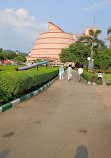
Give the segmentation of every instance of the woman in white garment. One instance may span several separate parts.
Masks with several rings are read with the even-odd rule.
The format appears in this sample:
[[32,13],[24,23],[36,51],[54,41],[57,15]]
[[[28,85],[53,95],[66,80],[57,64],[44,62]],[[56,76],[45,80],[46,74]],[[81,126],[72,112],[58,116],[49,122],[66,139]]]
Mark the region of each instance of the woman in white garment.
[[59,70],[59,76],[60,80],[63,80],[64,70],[63,66],[61,66]]
[[72,76],[72,68],[70,64],[67,70],[68,75],[68,79],[69,81]]

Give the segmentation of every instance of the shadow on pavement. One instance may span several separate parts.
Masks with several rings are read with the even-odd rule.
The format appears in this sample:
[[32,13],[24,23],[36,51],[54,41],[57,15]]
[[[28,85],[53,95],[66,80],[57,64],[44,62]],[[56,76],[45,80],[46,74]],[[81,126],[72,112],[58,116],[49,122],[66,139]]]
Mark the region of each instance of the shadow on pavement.
[[6,158],[10,151],[9,150],[5,150],[1,152],[0,153],[0,158]]
[[88,158],[88,152],[86,147],[82,145],[78,146],[78,147],[76,151],[76,156],[75,154],[74,158]]

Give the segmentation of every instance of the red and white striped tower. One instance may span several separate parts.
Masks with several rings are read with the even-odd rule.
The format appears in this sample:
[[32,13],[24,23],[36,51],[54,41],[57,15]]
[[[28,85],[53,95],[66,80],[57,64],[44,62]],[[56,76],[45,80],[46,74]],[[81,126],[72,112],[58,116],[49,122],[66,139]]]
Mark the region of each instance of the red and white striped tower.
[[38,36],[40,37],[36,40],[36,44],[34,45],[32,50],[31,51],[30,56],[33,58],[43,58],[45,57],[55,59],[59,59],[59,53],[60,53],[62,48],[67,48],[71,43],[75,43],[75,41],[73,37],[73,34],[69,33],[66,33],[61,29],[57,26],[51,22],[49,22],[48,25],[48,32],[43,33]]

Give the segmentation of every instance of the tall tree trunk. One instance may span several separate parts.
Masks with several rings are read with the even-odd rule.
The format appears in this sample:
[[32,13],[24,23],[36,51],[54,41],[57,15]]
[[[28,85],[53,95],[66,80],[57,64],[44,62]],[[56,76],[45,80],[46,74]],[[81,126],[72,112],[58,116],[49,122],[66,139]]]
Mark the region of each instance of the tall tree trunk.
[[91,59],[93,59],[93,51],[94,43],[92,41],[91,52]]

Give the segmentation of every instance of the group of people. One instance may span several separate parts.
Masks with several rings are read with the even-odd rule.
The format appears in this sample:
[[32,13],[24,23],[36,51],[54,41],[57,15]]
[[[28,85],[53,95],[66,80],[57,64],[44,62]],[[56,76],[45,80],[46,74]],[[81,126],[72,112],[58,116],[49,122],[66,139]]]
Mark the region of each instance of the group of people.
[[[70,64],[69,67],[67,69],[67,75],[68,81],[71,79],[72,75],[72,68]],[[59,76],[60,80],[63,80],[64,70],[63,66],[61,66],[59,70]],[[79,82],[81,81],[81,77],[83,72],[83,70],[80,66],[78,70]]]
[[[68,81],[71,79],[72,75],[72,68],[70,64],[69,67],[67,69],[67,73]],[[63,66],[61,66],[59,70],[59,76],[60,80],[63,80],[64,70]],[[81,81],[81,77],[83,72],[83,68],[81,67],[79,67],[78,70],[78,81],[80,82]],[[101,72],[99,70],[98,75],[98,76],[100,83],[100,85],[103,85],[103,79],[102,81],[103,77],[103,76]]]

